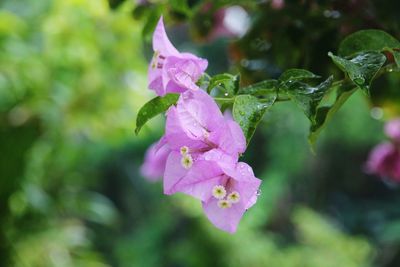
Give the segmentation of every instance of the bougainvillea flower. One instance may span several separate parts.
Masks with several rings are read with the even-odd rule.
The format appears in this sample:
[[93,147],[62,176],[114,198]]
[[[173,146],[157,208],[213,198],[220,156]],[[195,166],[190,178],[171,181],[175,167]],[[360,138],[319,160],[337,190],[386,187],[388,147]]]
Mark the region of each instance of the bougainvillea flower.
[[188,169],[178,162],[182,161],[180,153],[173,151],[169,156],[167,161],[164,182],[165,188],[169,188],[171,192],[181,192],[194,197],[202,201],[204,211],[209,220],[217,227],[223,230],[231,233],[235,232],[242,216],[246,210],[256,202],[258,191],[261,181],[255,177],[250,166],[241,162],[237,163],[228,155],[217,149],[214,149],[203,154],[197,158]]
[[387,136],[397,143],[400,143],[400,118],[389,121],[385,125],[385,132]]
[[156,27],[153,37],[153,44],[154,56],[150,63],[148,71],[148,78],[149,88],[157,93],[157,95],[162,96],[168,93],[181,93],[187,90],[197,90],[200,88],[194,83],[201,77],[208,65],[207,60],[198,57],[190,53],[181,53],[172,45],[167,36],[163,22],[163,18],[161,17]]
[[204,152],[217,148],[237,159],[239,154],[244,153],[246,146],[246,141],[240,126],[232,119],[228,117],[224,117],[218,106],[210,96],[202,90],[196,91],[188,91],[181,95],[176,106],[172,106],[167,113],[166,131],[165,135],[172,150],[178,151],[184,147],[188,147],[191,153]]
[[400,182],[400,148],[394,144],[390,143],[383,143],[376,146],[371,152],[368,159],[367,164],[367,171],[371,173],[376,174],[384,178],[388,178],[397,182]]
[[224,173],[219,177],[218,182],[219,183],[212,188],[212,195],[206,200],[202,201],[204,211],[209,220],[218,228],[231,233],[236,232],[237,227],[245,211],[255,204],[256,201],[261,180],[255,177],[251,167],[245,163],[240,162],[230,167],[223,168]]
[[165,137],[162,137],[159,141],[151,145],[146,152],[145,157],[144,163],[142,165],[140,170],[142,175],[146,178],[151,181],[156,181],[163,177],[165,169],[167,158],[171,151],[166,141]]
[[[237,123],[231,119],[223,116],[217,105],[209,95],[200,90],[197,91],[188,91],[182,94],[179,99],[176,107],[172,105],[167,113],[166,131],[165,136],[172,152],[167,161],[164,177],[164,194],[173,194],[180,190],[175,185],[177,181],[186,177],[191,168],[197,168],[195,163],[202,160],[209,161],[236,163],[240,154],[244,152],[246,147],[245,138],[241,129]],[[212,153],[208,153],[211,151],[219,151]]]

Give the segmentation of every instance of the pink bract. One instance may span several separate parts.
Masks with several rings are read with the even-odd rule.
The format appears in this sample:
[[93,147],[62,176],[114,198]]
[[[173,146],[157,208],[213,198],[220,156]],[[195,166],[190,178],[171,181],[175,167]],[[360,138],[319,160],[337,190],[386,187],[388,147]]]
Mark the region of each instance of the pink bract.
[[155,181],[159,180],[163,177],[165,169],[167,158],[171,151],[163,136],[159,141],[151,145],[146,152],[145,156],[145,160],[140,169],[142,175],[146,178],[151,181]]
[[199,79],[206,69],[208,65],[207,60],[198,57],[190,53],[181,53],[172,45],[167,36],[163,22],[163,18],[161,17],[156,27],[153,37],[153,45],[154,55],[149,65],[148,72],[148,80],[149,88],[155,91],[159,96],[163,96],[167,93],[181,93],[187,90],[197,90],[199,89],[195,82]]
[[371,152],[368,159],[367,164],[367,170],[371,173],[376,174],[382,177],[391,179],[397,182],[400,182],[400,148],[395,145],[391,143],[383,143],[376,146]]
[[394,142],[399,143],[400,143],[400,118],[389,121],[385,125],[385,132],[387,136],[391,138]]

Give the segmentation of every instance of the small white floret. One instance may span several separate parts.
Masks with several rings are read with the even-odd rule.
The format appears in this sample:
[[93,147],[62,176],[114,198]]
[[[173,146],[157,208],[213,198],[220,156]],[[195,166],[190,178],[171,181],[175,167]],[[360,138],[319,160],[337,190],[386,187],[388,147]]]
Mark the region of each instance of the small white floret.
[[227,197],[227,200],[231,203],[238,203],[240,200],[240,194],[236,191],[231,192]]
[[183,156],[181,160],[181,165],[186,169],[190,169],[193,164],[193,157],[192,159],[191,155],[187,154]]
[[231,203],[227,200],[223,199],[221,200],[219,200],[218,203],[218,207],[222,209],[230,208],[231,207]]
[[217,199],[223,199],[226,195],[226,190],[224,186],[220,185],[217,185],[213,187],[212,191],[212,195]]

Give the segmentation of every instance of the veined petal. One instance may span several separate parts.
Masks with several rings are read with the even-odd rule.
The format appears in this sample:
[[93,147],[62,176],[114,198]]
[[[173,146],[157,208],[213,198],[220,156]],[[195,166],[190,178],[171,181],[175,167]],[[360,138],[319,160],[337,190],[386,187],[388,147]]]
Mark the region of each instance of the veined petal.
[[181,147],[186,146],[192,149],[201,149],[207,146],[200,140],[195,139],[184,127],[178,114],[177,107],[171,106],[167,112],[166,128],[165,132],[165,136],[171,149],[175,150],[179,150]]
[[176,182],[172,190],[174,192],[181,192],[196,198],[200,200],[204,201],[210,198],[212,194],[213,187],[221,183],[222,175],[223,173],[219,167],[215,162],[211,161],[198,160],[194,163],[192,167],[183,178]]
[[182,94],[178,102],[177,107],[177,111],[181,120],[182,126],[185,129],[189,132],[194,136],[198,138],[203,138],[205,133],[213,131],[219,128],[223,121],[223,117],[221,112],[218,106],[215,102],[212,97],[205,92],[201,90],[195,91],[188,91]]
[[163,17],[161,16],[156,27],[153,35],[153,39],[152,43],[154,51],[159,53],[165,57],[170,56],[178,55],[179,53],[177,50],[172,44],[168,38],[167,34],[166,33],[163,21]]
[[207,201],[202,203],[204,211],[207,217],[213,225],[222,230],[231,233],[235,233],[237,229],[239,223],[243,215],[246,210],[243,205],[239,203],[231,206],[230,208],[222,209],[218,206],[218,200],[214,198],[211,198]]

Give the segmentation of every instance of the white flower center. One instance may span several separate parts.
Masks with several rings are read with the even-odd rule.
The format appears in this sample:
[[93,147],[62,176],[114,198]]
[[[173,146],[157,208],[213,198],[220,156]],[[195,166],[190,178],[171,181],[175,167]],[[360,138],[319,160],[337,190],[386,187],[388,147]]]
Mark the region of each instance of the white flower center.
[[[218,207],[222,209],[230,208],[233,205],[239,203],[240,199],[240,195],[238,191],[230,191],[230,187],[231,187],[228,182],[227,185],[228,187],[221,185],[215,185],[212,189],[212,196],[220,201],[217,202]],[[230,193],[227,192],[229,189]]]
[[227,200],[232,203],[234,204],[239,202],[240,200],[240,194],[236,191],[231,192],[227,197]]
[[183,146],[180,148],[180,152],[182,156],[187,155],[189,151],[189,148],[187,146]]
[[218,207],[222,209],[230,208],[232,204],[227,200],[223,199],[221,200],[219,200],[218,203]]
[[193,164],[193,159],[190,154],[185,154],[184,156],[183,154],[181,161],[181,165],[186,169],[190,169]]
[[217,199],[223,199],[226,195],[226,190],[224,186],[221,185],[217,185],[213,187],[212,192],[213,197],[215,197]]

